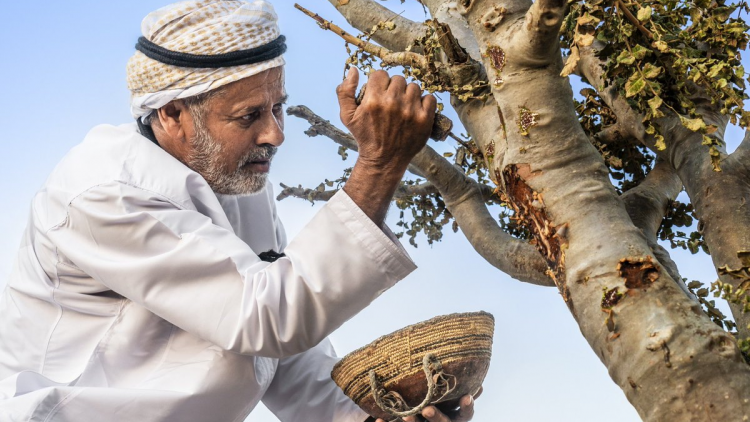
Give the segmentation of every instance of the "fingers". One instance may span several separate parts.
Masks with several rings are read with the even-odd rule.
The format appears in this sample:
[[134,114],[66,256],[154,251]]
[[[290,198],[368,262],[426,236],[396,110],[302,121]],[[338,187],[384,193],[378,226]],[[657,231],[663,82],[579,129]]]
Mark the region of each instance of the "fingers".
[[428,422],[453,422],[449,418],[435,407],[433,406],[427,406],[422,412],[422,416],[426,418]]
[[401,96],[405,93],[407,88],[407,84],[405,78],[397,75],[392,77],[388,87],[388,91],[397,96]]
[[429,113],[431,113],[434,115],[435,111],[436,113],[437,101],[433,95],[427,95],[421,98],[421,100],[423,109]]
[[351,67],[346,78],[336,89],[340,107],[340,115],[342,122],[346,125],[350,122],[357,108],[356,99],[356,90],[359,80],[359,72],[355,67]]
[[407,101],[412,102],[412,101],[417,102],[421,102],[422,89],[418,84],[414,83],[410,83],[406,88],[406,97]]
[[387,90],[390,83],[390,77],[386,71],[381,70],[377,70],[370,73],[368,79],[368,89],[365,95],[365,101],[369,96],[378,94],[378,95]]
[[474,414],[474,400],[471,395],[467,395],[462,397],[460,401],[460,408],[458,414],[456,418],[454,418],[454,422],[465,421],[469,421],[473,418]]

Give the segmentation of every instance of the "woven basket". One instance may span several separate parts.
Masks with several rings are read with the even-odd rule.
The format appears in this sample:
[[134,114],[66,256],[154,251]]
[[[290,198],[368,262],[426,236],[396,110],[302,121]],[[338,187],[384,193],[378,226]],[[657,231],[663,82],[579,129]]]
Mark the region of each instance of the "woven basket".
[[393,421],[417,413],[427,405],[441,403],[440,409],[454,410],[463,395],[477,393],[489,369],[495,320],[491,314],[483,312],[441,316],[410,326],[378,339],[368,345],[349,354],[334,366],[331,377],[343,392],[371,416]]

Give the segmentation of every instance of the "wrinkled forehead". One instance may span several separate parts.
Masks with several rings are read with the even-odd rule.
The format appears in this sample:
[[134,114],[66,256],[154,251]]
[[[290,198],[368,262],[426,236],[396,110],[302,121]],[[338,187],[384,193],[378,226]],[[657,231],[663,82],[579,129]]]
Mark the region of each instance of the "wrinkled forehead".
[[218,112],[234,112],[236,111],[271,107],[277,103],[285,101],[287,96],[284,84],[284,69],[282,65],[232,83],[220,89],[212,106]]

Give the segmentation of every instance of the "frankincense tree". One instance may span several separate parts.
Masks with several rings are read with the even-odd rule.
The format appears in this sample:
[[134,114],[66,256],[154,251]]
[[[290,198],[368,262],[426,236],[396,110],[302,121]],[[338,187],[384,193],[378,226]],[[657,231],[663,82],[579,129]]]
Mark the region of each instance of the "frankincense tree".
[[[455,142],[455,153],[442,156],[428,145],[413,159],[409,171],[415,176],[405,180],[393,198],[401,212],[400,226],[413,244],[419,232],[431,242],[439,240],[446,225],[462,231],[478,253],[497,269],[521,281],[557,287],[587,341],[645,421],[750,420],[750,194],[750,114],[745,103],[747,77],[739,59],[748,46],[747,2],[730,4],[722,0],[455,0],[420,0],[430,17],[424,22],[409,21],[373,0],[329,0],[351,25],[363,32],[356,37],[312,12],[304,10],[324,28],[345,39],[350,56],[346,66],[398,68],[428,91],[446,93],[468,134],[455,135],[447,124],[432,132],[437,141]],[[719,279],[708,287],[682,277],[668,250],[657,242],[711,256]],[[342,157],[358,148],[354,139],[302,105],[287,111],[310,122],[309,136],[325,135],[339,144]],[[346,174],[312,189],[286,187],[279,197],[298,196],[312,201],[328,199],[346,179]],[[745,129],[745,137],[733,153],[726,150],[724,133],[730,123]],[[725,317],[716,307],[712,296],[728,301],[734,318]],[[586,87],[575,97],[568,77],[578,76]],[[690,202],[675,201],[683,188]]]

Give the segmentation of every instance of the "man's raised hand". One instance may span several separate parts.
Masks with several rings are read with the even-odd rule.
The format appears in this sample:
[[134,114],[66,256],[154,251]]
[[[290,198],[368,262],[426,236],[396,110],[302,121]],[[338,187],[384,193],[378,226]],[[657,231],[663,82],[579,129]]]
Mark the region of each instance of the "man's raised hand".
[[391,77],[384,71],[375,71],[370,74],[364,98],[358,106],[356,96],[359,74],[356,69],[352,68],[344,81],[337,89],[342,121],[356,139],[359,149],[358,159],[344,188],[345,192],[376,225],[382,225],[392,197],[412,158],[424,147],[431,132],[436,109],[436,100],[432,95],[422,96],[422,89],[416,84],[408,84],[402,76]]
[[385,71],[379,70],[370,74],[362,103],[357,106],[356,91],[359,79],[359,74],[356,68],[351,68],[345,80],[337,89],[341,112],[340,117],[345,126],[349,129],[359,145],[359,158],[366,163],[385,167],[390,169],[404,171],[415,154],[419,152],[426,143],[431,131],[436,110],[436,99],[431,95],[422,96],[422,89],[415,83],[407,84],[405,79],[401,76],[390,77]]

